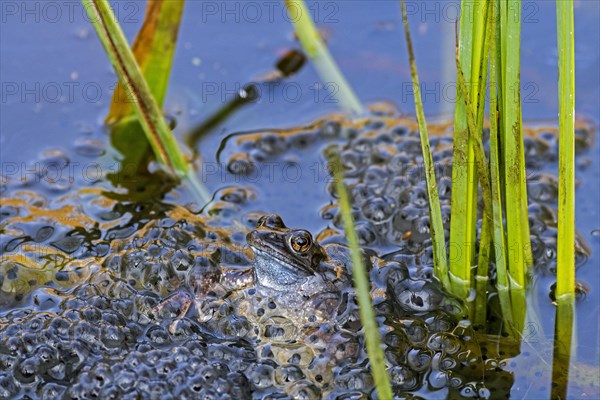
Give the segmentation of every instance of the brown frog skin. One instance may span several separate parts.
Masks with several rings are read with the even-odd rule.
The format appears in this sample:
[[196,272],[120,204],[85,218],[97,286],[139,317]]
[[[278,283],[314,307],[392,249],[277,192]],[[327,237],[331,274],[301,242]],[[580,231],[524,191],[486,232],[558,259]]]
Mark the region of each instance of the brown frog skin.
[[342,246],[328,246],[327,251],[317,243],[309,232],[303,229],[287,228],[278,215],[271,214],[260,217],[256,229],[247,234],[247,241],[254,254],[254,261],[251,269],[240,271],[213,269],[191,279],[187,289],[175,292],[151,311],[158,315],[165,306],[176,306],[179,310],[179,317],[183,318],[192,304],[196,306],[201,322],[212,317],[203,312],[203,304],[209,293],[220,287],[220,293],[235,293],[245,288],[254,287],[260,297],[272,299],[278,305],[280,310],[287,310],[297,314],[299,319],[329,319],[335,315],[341,299],[341,292],[352,287],[351,279],[345,268],[350,265],[349,256]]
[[315,242],[309,232],[303,229],[288,229],[278,215],[266,215],[259,220],[257,228],[247,235],[247,241],[254,253],[254,266],[253,273],[255,285],[259,294],[273,298],[284,307],[298,307],[305,303],[316,295],[327,293],[336,294],[338,290],[333,282],[329,280],[327,272],[332,271],[335,267],[328,263],[328,257],[324,249]]

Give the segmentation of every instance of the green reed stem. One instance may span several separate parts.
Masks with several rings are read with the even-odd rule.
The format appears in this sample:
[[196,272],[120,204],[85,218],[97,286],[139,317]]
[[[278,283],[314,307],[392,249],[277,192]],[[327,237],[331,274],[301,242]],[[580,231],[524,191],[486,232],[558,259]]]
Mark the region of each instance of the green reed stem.
[[[498,114],[498,99],[501,80],[499,76],[498,65],[500,58],[500,37],[497,23],[498,19],[498,12],[489,19],[490,38],[489,42],[490,92],[490,160],[491,183],[493,216],[493,237],[498,296],[504,324],[514,338],[517,334],[513,331],[514,325],[507,266],[505,235],[503,220],[502,195],[502,184],[500,168]],[[491,12],[499,11],[494,2],[490,2]]]
[[392,392],[388,375],[386,370],[384,354],[381,345],[380,335],[374,309],[371,300],[369,279],[364,263],[352,215],[352,208],[347,190],[344,184],[343,168],[338,151],[335,147],[330,147],[325,151],[332,171],[336,190],[339,198],[339,204],[345,230],[346,237],[350,248],[352,264],[352,275],[357,294],[361,320],[364,327],[367,351],[370,361],[370,366],[379,399],[392,399]]
[[[473,139],[469,134],[466,105],[458,87],[455,108],[453,165],[452,171],[453,193],[450,228],[450,246],[449,250],[450,272],[450,278],[452,286],[460,289],[454,292],[458,297],[467,298],[471,284],[471,270],[474,263],[476,236],[477,202],[478,193]],[[484,2],[463,0],[461,4],[460,30],[459,34],[458,51],[460,62],[462,63],[464,76],[469,78],[468,86],[471,98],[479,100],[478,90],[480,78],[481,61],[480,57],[483,51],[485,14]]]
[[204,204],[210,200],[210,195],[203,186],[198,182],[187,160],[181,151],[159,108],[130,48],[123,32],[107,0],[81,0],[88,14],[119,78],[126,88],[137,114],[139,120],[159,162],[163,165],[176,177],[193,184],[188,185],[193,188],[192,192],[199,202]]
[[313,62],[323,82],[334,86],[334,90],[331,93],[339,103],[340,108],[345,112],[359,114],[363,112],[364,108],[343,75],[326,47],[311,18],[310,13],[303,0],[285,0],[286,7],[294,25],[296,33],[305,52]]
[[565,398],[573,334],[575,303],[575,255],[574,251],[575,235],[575,157],[574,134],[575,100],[574,20],[573,2],[556,0],[557,25],[559,85],[559,150],[558,227],[557,250],[557,277],[556,290],[557,308],[555,324],[555,337],[553,371],[553,398]]
[[[572,332],[574,324],[575,314],[575,309],[574,302],[569,302],[568,299],[562,301],[558,301],[557,306],[555,322],[555,333],[553,349],[552,376],[552,380],[551,399],[567,399],[567,388],[569,381],[569,374],[570,370],[572,341],[573,337]],[[562,296],[570,297],[567,294]]]
[[575,234],[575,157],[574,134],[575,99],[574,27],[573,3],[569,1],[556,1],[558,40],[559,86],[559,155],[558,166],[559,170],[558,209],[557,270],[557,279],[556,296],[557,300],[567,297],[561,301],[572,302],[575,291],[575,256],[574,252]]
[[[415,105],[420,136],[421,146],[424,164],[430,216],[430,231],[433,245],[434,267],[434,271],[435,275],[446,289],[451,290],[448,274],[447,258],[443,224],[440,205],[433,160],[430,147],[428,131],[421,98],[419,81],[406,10],[405,0],[401,0],[402,17],[406,39],[412,79]],[[457,287],[456,292],[461,291]]]
[[502,147],[504,154],[505,191],[506,205],[507,250],[509,271],[510,290],[513,308],[513,316],[518,332],[523,325],[525,316],[525,287],[527,270],[526,266],[527,260],[526,252],[529,247],[529,236],[524,237],[525,228],[522,224],[529,224],[526,212],[527,203],[526,192],[524,193],[525,166],[523,164],[523,139],[521,127],[520,86],[520,34],[521,0],[500,0],[500,12],[506,15],[501,21],[501,40],[505,40],[505,67],[503,74],[502,125]]
[[[488,304],[487,297],[487,287],[489,279],[489,265],[492,248],[493,239],[492,208],[483,208],[482,215],[482,224],[479,243],[479,249],[477,271],[475,278],[475,288],[476,292],[474,312],[474,322],[478,325],[485,325]],[[489,19],[493,12],[493,4],[490,0],[485,8],[485,13],[482,25],[485,27],[483,34],[484,35],[483,48],[480,54],[480,64],[479,83],[477,89],[478,94],[476,112],[476,122],[477,130],[471,134],[479,136],[483,134],[483,126],[485,114],[485,104],[487,89],[487,80],[489,52],[489,45],[491,40],[491,26]],[[490,180],[489,173],[489,168],[486,168],[486,174]]]
[[475,278],[475,295],[474,306],[472,314],[472,320],[476,326],[486,326],[488,301],[487,294],[487,290],[489,279],[489,267],[491,248],[491,240],[492,236],[490,232],[491,226],[488,216],[488,211],[484,209],[483,215],[480,239],[480,248],[478,258],[478,263],[477,272]]

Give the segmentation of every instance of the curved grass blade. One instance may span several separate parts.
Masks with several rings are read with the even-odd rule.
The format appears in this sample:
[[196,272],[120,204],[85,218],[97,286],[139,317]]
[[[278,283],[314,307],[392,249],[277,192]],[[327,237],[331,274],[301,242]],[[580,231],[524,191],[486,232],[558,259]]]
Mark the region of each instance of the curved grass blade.
[[326,150],[327,159],[333,175],[335,187],[339,198],[339,203],[345,230],[346,237],[350,248],[352,264],[352,275],[357,294],[361,320],[364,327],[367,351],[369,357],[371,370],[379,399],[386,400],[393,398],[389,378],[387,374],[384,355],[381,345],[380,335],[376,318],[370,295],[370,285],[367,272],[365,268],[353,219],[351,206],[348,193],[343,181],[343,169],[340,157],[335,147],[331,147]]
[[107,0],[81,0],[90,18],[120,80],[128,88],[126,91],[130,97],[139,120],[159,162],[163,165],[176,177],[188,182],[194,182],[189,186],[198,201],[204,204],[209,201],[210,197],[206,190],[196,179],[190,165],[182,153],[159,108],[143,76],[119,24]]
[[284,0],[293,23],[295,27],[295,31],[306,54],[313,62],[323,82],[335,85],[336,92],[331,94],[336,98],[339,103],[340,108],[345,112],[359,114],[363,112],[364,108],[336,64],[316,29],[309,12],[303,0]]
[[405,1],[401,0],[402,16],[411,70],[415,104],[420,136],[421,146],[424,164],[431,224],[430,229],[433,247],[434,263],[434,271],[435,275],[446,289],[455,293],[460,292],[460,288],[452,288],[448,275],[447,258],[443,225],[435,172],[429,141],[429,137],[421,98],[419,81],[407,16]]

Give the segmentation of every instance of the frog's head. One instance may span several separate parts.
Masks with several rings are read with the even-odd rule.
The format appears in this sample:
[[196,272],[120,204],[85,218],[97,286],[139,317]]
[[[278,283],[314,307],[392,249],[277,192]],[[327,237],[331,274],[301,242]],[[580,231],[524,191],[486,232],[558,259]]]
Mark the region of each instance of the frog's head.
[[301,229],[291,229],[286,227],[279,215],[265,215],[258,221],[257,228],[247,235],[247,241],[254,251],[255,257],[255,274],[258,284],[278,290],[288,290],[297,285],[301,285],[309,278],[315,275],[315,269],[319,262],[325,258],[325,254],[322,248],[313,240],[312,236],[308,231]]

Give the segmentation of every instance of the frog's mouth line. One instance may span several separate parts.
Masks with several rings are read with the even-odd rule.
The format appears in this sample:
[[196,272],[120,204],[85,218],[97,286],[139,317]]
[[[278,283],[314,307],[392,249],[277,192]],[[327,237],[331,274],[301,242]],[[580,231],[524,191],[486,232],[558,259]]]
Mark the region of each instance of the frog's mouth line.
[[261,257],[275,259],[282,268],[287,270],[291,273],[302,273],[308,276],[314,275],[314,271],[308,269],[304,266],[300,264],[292,264],[281,256],[274,250],[271,251],[262,249],[255,248],[254,246],[250,245],[256,257]]

